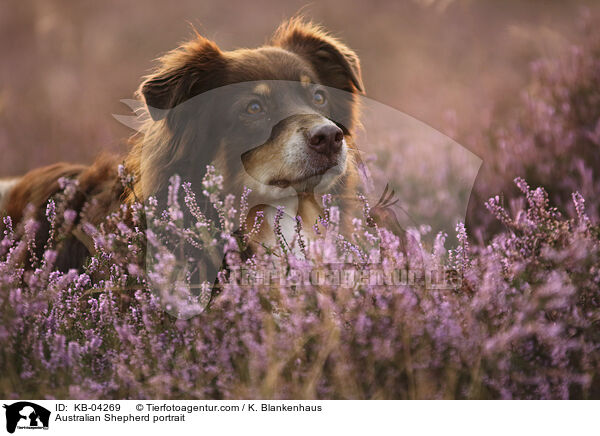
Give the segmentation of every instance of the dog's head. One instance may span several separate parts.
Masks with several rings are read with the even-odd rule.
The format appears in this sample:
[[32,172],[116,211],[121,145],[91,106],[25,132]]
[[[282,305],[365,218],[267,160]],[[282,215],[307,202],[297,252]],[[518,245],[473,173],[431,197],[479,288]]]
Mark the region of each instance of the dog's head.
[[346,173],[351,160],[352,148],[350,137],[357,120],[357,94],[363,92],[359,61],[355,53],[346,46],[317,27],[293,18],[279,28],[269,44],[259,48],[223,51],[213,42],[199,35],[194,39],[162,57],[158,68],[139,88],[153,121],[148,138],[158,138],[147,152],[140,171],[145,193],[153,193],[175,172],[191,180],[203,173],[207,164],[212,163],[235,186],[247,186],[266,197],[277,197],[290,188],[298,192],[312,192],[318,185],[323,191],[333,187]]

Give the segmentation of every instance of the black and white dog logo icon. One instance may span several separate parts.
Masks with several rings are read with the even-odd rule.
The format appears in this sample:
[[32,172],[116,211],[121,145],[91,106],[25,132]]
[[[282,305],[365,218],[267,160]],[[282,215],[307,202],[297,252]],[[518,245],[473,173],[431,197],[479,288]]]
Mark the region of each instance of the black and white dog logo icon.
[[43,407],[31,402],[21,401],[8,405],[2,405],[6,410],[6,428],[9,433],[14,433],[17,428],[22,429],[48,429],[50,416],[51,412]]

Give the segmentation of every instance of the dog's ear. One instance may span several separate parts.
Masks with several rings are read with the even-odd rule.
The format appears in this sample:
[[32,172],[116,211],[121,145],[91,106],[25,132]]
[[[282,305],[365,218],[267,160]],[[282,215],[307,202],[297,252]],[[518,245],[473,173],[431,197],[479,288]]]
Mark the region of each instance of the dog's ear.
[[219,86],[219,78],[225,65],[225,61],[221,51],[215,43],[197,34],[196,38],[167,53],[159,59],[159,65],[155,71],[147,77],[138,90],[138,95],[142,95],[151,116],[155,121],[164,118],[169,110],[192,97],[208,90]]
[[331,36],[320,27],[310,22],[306,22],[300,18],[292,18],[278,28],[272,40],[272,44],[286,49],[299,55],[313,65],[320,78],[324,81],[323,85],[330,86],[347,91],[364,93],[364,86],[362,81],[359,57],[347,46],[335,38]]

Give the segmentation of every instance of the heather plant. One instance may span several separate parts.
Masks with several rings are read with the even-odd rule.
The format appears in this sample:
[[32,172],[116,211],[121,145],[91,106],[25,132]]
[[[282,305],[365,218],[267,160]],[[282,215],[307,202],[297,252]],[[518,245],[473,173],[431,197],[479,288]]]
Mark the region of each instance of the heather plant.
[[577,191],[587,199],[586,211],[590,218],[597,220],[600,213],[600,183],[597,172],[600,167],[600,59],[600,38],[591,20],[587,25],[583,23],[587,37],[584,41],[573,46],[561,57],[539,59],[531,64],[531,78],[529,86],[522,92],[520,109],[514,113],[512,118],[500,125],[492,125],[474,147],[484,160],[483,170],[476,184],[470,208],[469,221],[489,238],[499,229],[481,207],[488,197],[501,193],[503,201],[508,205],[519,193],[512,184],[514,177],[521,177],[532,184],[544,187],[554,205],[563,212],[575,213],[570,195]]
[[[7,397],[108,398],[583,398],[598,397],[599,338],[595,324],[598,318],[598,228],[585,213],[582,196],[573,194],[576,215],[566,219],[550,206],[543,188],[531,189],[521,180],[516,181],[524,196],[523,208],[513,217],[493,198],[487,206],[508,230],[485,247],[469,245],[463,225],[457,227],[458,248],[445,252],[442,234],[430,254],[418,242],[404,251],[397,236],[370,223],[369,206],[363,198],[366,217],[355,219],[353,237],[349,240],[339,233],[339,212],[328,197],[326,212],[315,228],[321,236],[315,240],[302,240],[302,233],[270,250],[260,250],[244,261],[237,241],[229,239],[225,262],[228,272],[218,275],[219,293],[208,308],[198,293],[194,316],[178,318],[165,310],[165,294],[156,291],[156,282],[168,286],[174,274],[169,250],[155,249],[156,262],[143,268],[138,260],[146,239],[157,247],[167,247],[175,232],[189,240],[210,241],[209,234],[227,238],[240,213],[219,189],[218,176],[210,168],[202,194],[221,212],[222,222],[207,224],[189,184],[184,190],[183,202],[178,194],[179,180],[173,177],[168,210],[159,213],[156,203],[125,205],[98,228],[86,227],[96,249],[84,272],[53,270],[56,251],[50,245],[34,271],[26,267],[26,253],[32,251],[29,219],[16,230],[8,223],[2,242],[0,290],[2,394]],[[418,271],[449,263],[462,279],[447,286],[433,286],[422,280],[394,277],[393,271]],[[156,219],[156,229],[179,219],[182,208],[195,211],[198,220],[188,227],[169,226],[168,231],[144,235],[142,220]],[[51,218],[59,205],[49,207]]]

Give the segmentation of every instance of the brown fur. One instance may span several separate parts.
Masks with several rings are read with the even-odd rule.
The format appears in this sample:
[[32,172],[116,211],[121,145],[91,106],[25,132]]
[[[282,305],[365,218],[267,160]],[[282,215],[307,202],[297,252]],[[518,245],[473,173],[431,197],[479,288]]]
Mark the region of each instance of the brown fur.
[[[73,207],[80,212],[79,222],[89,221],[97,225],[123,201],[145,200],[151,195],[159,197],[164,194],[170,176],[176,173],[196,186],[200,185],[202,176],[197,169],[213,162],[222,163],[220,170],[227,173],[229,162],[239,160],[239,155],[227,150],[233,140],[221,137],[213,146],[210,140],[201,138],[193,126],[183,125],[177,114],[185,102],[198,95],[226,85],[252,81],[279,80],[320,84],[349,92],[346,96],[331,102],[331,111],[336,113],[336,121],[344,128],[348,146],[348,160],[345,173],[338,178],[331,190],[340,193],[347,192],[353,186],[355,177],[355,163],[351,135],[358,116],[356,94],[363,92],[359,60],[353,51],[319,27],[295,17],[279,27],[269,45],[254,49],[241,49],[229,52],[223,51],[213,42],[200,35],[160,58],[157,69],[144,80],[137,94],[147,106],[149,116],[140,133],[132,138],[132,149],[125,158],[104,156],[90,166],[61,163],[34,170],[25,175],[11,191],[5,202],[5,211],[17,222],[23,218],[23,212],[28,204],[33,205],[41,219],[47,200],[59,191],[59,177],[76,178],[79,182],[79,190]],[[75,238],[71,244],[63,248],[63,267],[80,266],[88,252],[85,242]],[[305,222],[312,224],[322,209],[314,199],[304,193],[299,193],[300,204],[298,210]],[[125,191],[119,183],[116,167],[123,159],[135,178],[133,189]],[[283,139],[281,135],[255,152],[256,165],[264,164],[268,151],[270,156]],[[238,179],[234,173],[225,175],[225,179],[238,186],[248,180]],[[41,242],[47,234],[48,228],[42,225],[39,236]]]

